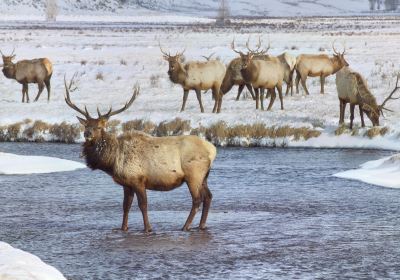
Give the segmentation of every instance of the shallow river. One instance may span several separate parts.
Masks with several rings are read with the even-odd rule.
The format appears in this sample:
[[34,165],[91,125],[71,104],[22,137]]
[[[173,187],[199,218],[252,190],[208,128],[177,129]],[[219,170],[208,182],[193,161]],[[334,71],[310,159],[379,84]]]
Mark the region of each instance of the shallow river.
[[[220,150],[208,183],[214,197],[206,231],[193,230],[189,233],[180,231],[191,207],[190,195],[186,186],[167,193],[148,192],[150,222],[155,233],[146,236],[142,231],[143,225],[136,201],[131,211],[128,234],[113,230],[119,227],[122,219],[122,188],[114,184],[108,175],[86,169],[71,172],[22,176],[0,176],[0,240],[37,255],[60,270],[70,280],[93,279],[115,280],[128,279],[333,279],[356,278],[398,278],[400,274],[400,190],[377,187],[358,182],[330,177],[336,172],[353,168],[366,161],[387,156],[392,152],[368,150],[229,148]],[[79,161],[80,146],[51,144],[4,144],[0,145],[0,151],[24,154],[48,155]],[[200,216],[200,212],[195,222],[197,226]]]

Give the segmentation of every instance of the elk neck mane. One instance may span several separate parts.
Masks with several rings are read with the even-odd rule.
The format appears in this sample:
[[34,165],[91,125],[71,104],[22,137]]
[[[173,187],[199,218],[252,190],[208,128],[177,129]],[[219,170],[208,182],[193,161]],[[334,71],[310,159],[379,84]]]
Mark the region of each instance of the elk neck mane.
[[340,59],[337,57],[329,57],[329,59],[331,62],[333,66],[333,70],[334,70],[332,74],[334,74],[340,70],[343,66],[340,62]]
[[246,82],[253,82],[254,78],[258,76],[259,71],[252,60],[248,65],[246,69],[242,69],[241,73],[243,77]]
[[8,63],[8,64],[3,66],[3,72],[6,78],[11,79],[15,79],[16,77],[16,64],[14,63]]
[[178,61],[178,69],[175,70],[170,77],[169,77],[172,82],[175,83],[179,84],[184,85],[187,78],[187,76],[188,64],[182,64],[182,63]]
[[356,72],[351,73],[355,76],[357,83],[357,91],[361,99],[362,103],[365,103],[373,106],[374,107],[378,107],[375,96],[371,93],[368,87],[367,83],[363,77],[358,73]]
[[103,130],[100,137],[96,139],[90,141],[86,141],[83,145],[83,149],[82,154],[85,157],[87,166],[93,170],[98,169],[102,170],[109,174],[112,174],[114,165],[117,159],[119,144],[118,140],[116,136],[108,133]]

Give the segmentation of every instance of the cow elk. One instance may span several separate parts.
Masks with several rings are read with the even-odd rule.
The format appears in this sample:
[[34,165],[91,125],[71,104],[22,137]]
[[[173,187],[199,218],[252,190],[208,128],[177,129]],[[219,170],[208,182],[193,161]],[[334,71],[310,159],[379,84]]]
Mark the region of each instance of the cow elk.
[[358,105],[359,107],[362,127],[365,127],[363,113],[365,113],[372,122],[373,126],[379,126],[379,120],[381,113],[383,116],[383,110],[392,111],[384,107],[386,102],[390,100],[399,99],[400,97],[394,98],[393,95],[399,88],[398,84],[399,80],[399,75],[397,78],[396,85],[393,90],[380,106],[377,104],[376,99],[369,89],[366,81],[360,74],[352,70],[348,67],[345,67],[336,73],[336,83],[340,105],[340,114],[339,125],[344,123],[345,110],[347,103],[350,103],[350,130],[353,127],[354,113],[355,106]]
[[296,68],[296,92],[299,93],[299,85],[300,79],[303,88],[308,96],[309,94],[306,84],[307,77],[320,77],[320,84],[321,88],[320,93],[324,95],[324,90],[325,78],[330,75],[334,74],[345,66],[349,66],[344,56],[346,50],[345,46],[342,53],[338,52],[335,48],[335,42],[333,42],[332,46],[334,53],[333,57],[323,54],[318,55],[314,55],[302,54],[297,57]]
[[163,57],[169,64],[168,74],[171,81],[176,84],[180,84],[182,87],[184,92],[181,112],[184,111],[189,91],[190,90],[195,90],[202,114],[204,110],[201,98],[201,91],[211,89],[215,102],[213,110],[213,113],[220,113],[222,102],[222,96],[220,92],[221,85],[225,75],[226,68],[220,61],[210,59],[204,62],[192,62],[182,63],[181,60],[184,51],[176,53],[176,55],[172,55],[163,51],[160,44],[160,49],[163,55]]
[[264,110],[263,99],[264,101],[264,90],[267,89],[271,96],[270,102],[267,110],[271,110],[273,104],[276,97],[275,87],[278,91],[282,110],[284,109],[283,104],[282,87],[284,76],[284,69],[280,61],[276,60],[267,61],[263,59],[257,59],[254,57],[267,51],[259,51],[259,47],[257,50],[251,50],[246,54],[235,49],[233,42],[232,45],[232,49],[241,56],[241,73],[245,83],[250,84],[254,88],[256,96],[256,109],[259,109],[259,100],[261,103],[261,109]]
[[123,187],[124,193],[122,231],[128,231],[128,216],[135,193],[143,218],[145,232],[153,231],[148,220],[146,190],[169,191],[174,189],[186,182],[192,197],[192,207],[183,229],[188,231],[201,202],[203,205],[200,223],[200,230],[205,228],[212,197],[207,181],[211,166],[216,156],[216,149],[214,145],[196,136],[180,136],[154,137],[138,131],[127,132],[119,136],[105,131],[109,118],[126,110],[132,105],[139,93],[139,87],[135,87],[132,97],[121,109],[113,111],[111,107],[107,113],[103,114],[97,108],[98,118],[91,117],[85,106],[83,111],[71,102],[69,90],[73,82],[73,78],[68,86],[64,78],[66,94],[65,99],[68,106],[85,117],[77,117],[81,124],[85,127],[84,134],[85,140],[82,154],[85,158],[88,167],[94,170],[99,169],[111,176],[115,182]]
[[5,77],[9,79],[14,79],[22,85],[22,102],[25,102],[25,95],[26,97],[26,102],[29,103],[28,86],[29,83],[34,83],[38,84],[39,91],[34,101],[36,102],[39,98],[45,86],[47,90],[48,96],[48,102],[50,99],[50,94],[51,88],[50,81],[53,71],[52,64],[49,59],[45,58],[34,59],[30,60],[23,60],[13,63],[13,59],[15,58],[14,50],[10,56],[6,56],[0,51],[2,55],[3,63],[3,72]]

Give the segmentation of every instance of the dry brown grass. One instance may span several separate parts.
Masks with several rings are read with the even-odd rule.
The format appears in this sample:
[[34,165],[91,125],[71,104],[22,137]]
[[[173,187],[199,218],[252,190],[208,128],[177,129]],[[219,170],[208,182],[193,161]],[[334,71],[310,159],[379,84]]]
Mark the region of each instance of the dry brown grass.
[[344,134],[346,132],[347,128],[344,124],[340,125],[335,131],[335,135],[338,136]]
[[154,134],[154,132],[157,126],[153,123],[149,121],[143,120],[131,120],[133,121],[128,121],[122,124],[122,131],[124,132],[128,132],[134,130],[142,131],[143,132],[150,134]]
[[160,81],[159,83],[160,75],[156,75],[154,74],[150,76],[150,86],[153,88],[159,87]]
[[17,141],[21,138],[20,135],[22,123],[21,122],[17,122],[17,123],[9,125],[7,128],[8,141]]
[[183,120],[179,118],[177,118],[171,121],[165,121],[160,123],[157,127],[155,133],[158,136],[165,136],[180,135],[189,134],[191,129],[190,124],[190,120]]
[[96,75],[96,80],[104,80],[104,76],[102,72],[98,72]]
[[389,128],[387,127],[372,127],[365,132],[364,136],[366,136],[370,138],[371,139],[377,136],[383,136],[389,132]]
[[121,123],[121,121],[119,120],[110,120],[107,124],[107,131],[111,133],[117,133],[118,131],[119,126]]
[[48,132],[51,126],[43,121],[38,120],[34,122],[32,126],[27,127],[23,132],[23,137],[28,139],[28,141],[44,142],[44,140],[43,135]]

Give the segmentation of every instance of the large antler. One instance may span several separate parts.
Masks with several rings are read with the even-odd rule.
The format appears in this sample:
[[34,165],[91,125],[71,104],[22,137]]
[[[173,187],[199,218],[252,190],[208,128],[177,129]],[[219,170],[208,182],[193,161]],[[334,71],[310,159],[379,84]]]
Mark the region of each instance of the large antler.
[[259,36],[257,46],[256,44],[256,49],[252,50],[249,46],[249,45],[250,35],[246,43],[246,46],[249,52],[253,54],[260,55],[267,53],[270,48],[270,40],[268,46],[266,50],[260,50],[261,46],[261,36]]
[[241,55],[244,55],[244,53],[235,49],[235,39],[233,39],[233,41],[231,43],[231,49],[235,52]]
[[400,97],[394,98],[393,95],[400,87],[398,84],[399,83],[400,73],[397,76],[396,84],[395,87],[389,95],[383,102],[379,107],[379,109],[383,116],[383,110],[384,110],[388,111],[393,112],[393,111],[384,107],[387,101],[392,100],[400,99]]
[[139,95],[140,89],[139,85],[135,85],[133,94],[131,98],[122,108],[118,110],[112,111],[112,107],[110,107],[109,111],[105,114],[101,114],[99,109],[97,107],[97,111],[99,118],[107,118],[107,119],[114,115],[118,114],[124,111],[130,107],[137,97]]
[[[93,119],[90,115],[85,105],[85,111],[84,111],[80,109],[74,104],[72,102],[70,99],[70,91],[74,91],[77,88],[74,82],[74,78],[76,77],[77,73],[75,73],[71,79],[69,85],[67,83],[66,79],[66,75],[64,75],[64,83],[66,92],[65,99],[66,102],[69,107],[70,107],[81,114],[84,115],[87,120],[92,119]],[[71,88],[74,86],[75,86],[75,88]]]
[[340,55],[344,55],[346,51],[346,46],[344,42],[343,44],[343,48],[344,48],[342,53],[338,52],[335,47],[335,42],[336,44],[337,39],[335,39],[332,44],[332,47],[335,54]]
[[[12,53],[8,56],[13,56],[15,51],[15,47],[14,46]],[[6,56],[2,53],[1,49],[0,51],[1,55],[4,56]]]
[[161,46],[160,40],[159,42],[158,40],[160,50],[162,53],[164,55],[168,57],[172,56],[170,55],[171,54],[164,51],[163,50]]

